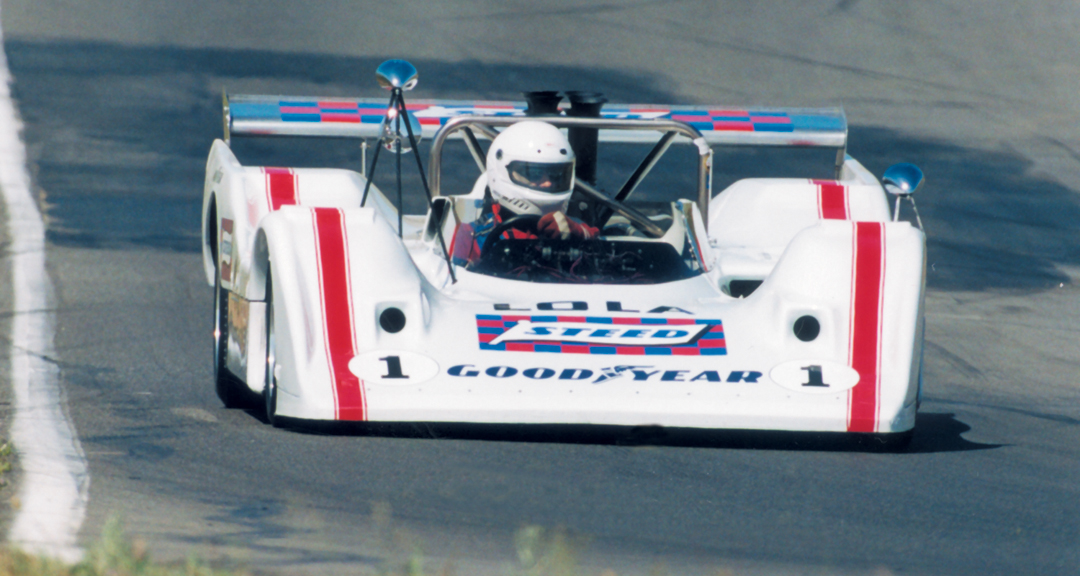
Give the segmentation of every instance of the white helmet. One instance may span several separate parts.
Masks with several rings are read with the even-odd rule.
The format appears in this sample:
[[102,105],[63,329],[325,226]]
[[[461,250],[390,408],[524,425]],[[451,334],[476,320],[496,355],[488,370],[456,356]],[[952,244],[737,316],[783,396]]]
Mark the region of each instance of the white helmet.
[[575,155],[567,139],[559,129],[545,122],[529,120],[510,125],[495,138],[487,154],[486,166],[488,185],[494,200],[516,214],[531,214],[540,215],[566,209],[573,191]]

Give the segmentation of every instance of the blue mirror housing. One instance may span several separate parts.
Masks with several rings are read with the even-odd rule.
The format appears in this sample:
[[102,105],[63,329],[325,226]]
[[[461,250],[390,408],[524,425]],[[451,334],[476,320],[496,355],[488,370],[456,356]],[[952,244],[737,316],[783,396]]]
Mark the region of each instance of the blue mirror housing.
[[416,85],[418,81],[418,73],[415,67],[410,63],[404,60],[396,59],[392,59],[384,62],[377,68],[376,73],[377,80],[380,86],[388,90],[398,88],[405,91],[413,89]]
[[899,196],[909,196],[915,192],[923,182],[924,176],[923,172],[916,165],[909,163],[898,163],[888,168],[884,173],[882,179],[882,183],[886,191],[891,194]]

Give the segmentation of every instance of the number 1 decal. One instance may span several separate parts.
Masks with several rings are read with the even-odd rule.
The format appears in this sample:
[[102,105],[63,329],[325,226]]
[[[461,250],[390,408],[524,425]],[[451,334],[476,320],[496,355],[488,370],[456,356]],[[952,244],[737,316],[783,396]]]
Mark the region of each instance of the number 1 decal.
[[[771,379],[777,384],[791,391],[806,394],[817,394],[832,395],[852,389],[859,381],[859,373],[846,364],[827,359],[806,358],[785,362],[773,367],[769,373]],[[412,370],[411,362],[408,367]]]
[[387,366],[387,374],[382,377],[385,379],[406,379],[410,377],[402,373],[400,358],[399,356],[388,356],[386,357],[379,358],[379,360],[385,362]]
[[809,381],[802,384],[802,386],[809,387],[828,387],[830,386],[823,381],[822,368],[820,365],[803,366],[801,369],[808,371]]

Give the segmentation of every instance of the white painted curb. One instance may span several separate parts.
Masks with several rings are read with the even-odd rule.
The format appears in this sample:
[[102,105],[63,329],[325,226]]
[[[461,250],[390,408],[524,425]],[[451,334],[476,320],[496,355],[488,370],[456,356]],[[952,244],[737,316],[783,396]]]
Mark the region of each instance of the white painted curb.
[[77,543],[77,535],[84,517],[88,498],[89,478],[86,460],[73,427],[66,415],[58,368],[55,364],[53,290],[45,265],[45,226],[31,192],[25,149],[20,137],[22,125],[10,94],[11,79],[0,33],[0,187],[7,214],[7,230],[12,240],[7,253],[11,268],[14,298],[10,354],[12,383],[14,390],[14,414],[10,434],[19,458],[22,476],[18,497],[20,504],[8,540],[28,551],[54,556],[70,562],[81,558],[82,552]]

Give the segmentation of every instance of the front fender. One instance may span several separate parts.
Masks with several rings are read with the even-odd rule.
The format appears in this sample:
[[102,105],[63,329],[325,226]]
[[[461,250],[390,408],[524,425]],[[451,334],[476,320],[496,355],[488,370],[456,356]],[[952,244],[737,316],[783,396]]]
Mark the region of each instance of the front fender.
[[[227,145],[222,140],[215,140],[207,160],[202,207],[202,247],[204,271],[209,285],[214,286],[218,263],[214,260],[223,256],[216,253],[221,240],[221,219],[235,220],[234,214],[242,213],[242,206],[238,211],[238,205],[229,201],[239,196],[235,190],[242,190],[242,180],[239,174],[242,167]],[[233,255],[229,254],[230,262]],[[231,279],[226,278],[226,284]]]
[[[799,232],[785,251],[773,272],[747,300],[754,318],[769,319],[767,326],[761,326],[759,342],[774,342],[784,350],[793,351],[810,366],[818,359],[845,364],[859,373],[858,384],[850,391],[848,411],[848,432],[900,432],[913,428],[921,358],[923,310],[925,286],[925,236],[907,223],[824,221]],[[820,326],[820,333],[810,341],[801,341],[793,327],[801,317],[813,317]]]
[[[428,323],[423,280],[395,231],[376,208],[318,208],[284,207],[263,219],[259,231],[249,293],[253,299],[265,298],[265,274],[271,270],[277,345],[278,382],[280,391],[278,413],[284,416],[318,419],[365,420],[367,413],[362,382],[348,368],[349,360],[368,350],[418,346]],[[380,315],[394,307],[405,317],[404,327],[380,324]]]

